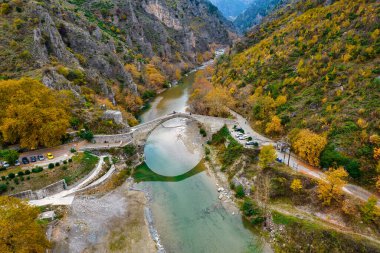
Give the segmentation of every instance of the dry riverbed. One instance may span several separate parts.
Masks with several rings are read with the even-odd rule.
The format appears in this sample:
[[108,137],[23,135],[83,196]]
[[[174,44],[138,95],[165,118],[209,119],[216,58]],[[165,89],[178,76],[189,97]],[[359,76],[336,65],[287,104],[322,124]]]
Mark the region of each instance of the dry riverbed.
[[93,195],[81,196],[76,198],[64,217],[55,227],[52,232],[53,252],[120,252],[135,252],[148,253],[157,251],[154,242],[150,236],[147,222],[144,215],[144,208],[147,202],[143,192],[128,190],[130,183],[125,183],[115,190],[100,197]]

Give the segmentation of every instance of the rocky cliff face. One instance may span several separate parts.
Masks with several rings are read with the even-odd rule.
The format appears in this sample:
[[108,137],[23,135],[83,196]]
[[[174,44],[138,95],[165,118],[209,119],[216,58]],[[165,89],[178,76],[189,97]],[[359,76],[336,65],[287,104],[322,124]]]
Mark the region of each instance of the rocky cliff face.
[[25,0],[2,4],[0,35],[1,60],[0,67],[1,78],[17,78],[25,75],[36,77],[42,80],[45,85],[57,89],[69,89],[80,95],[84,86],[89,87],[97,93],[110,98],[114,102],[113,93],[109,85],[117,84],[136,94],[137,87],[129,72],[124,67],[125,63],[136,62],[143,63],[155,56],[172,64],[187,65],[195,64],[197,55],[210,50],[211,44],[219,44],[226,45],[230,43],[229,30],[230,24],[225,20],[214,6],[207,1],[203,0],[82,0],[59,1],[53,0],[31,1]]
[[244,32],[248,30],[254,26],[259,24],[262,20],[263,18],[269,14],[278,6],[283,4],[287,2],[289,2],[289,0],[264,0],[266,1],[258,0],[254,0],[250,3],[249,7],[234,20],[234,24],[236,27],[240,32]]

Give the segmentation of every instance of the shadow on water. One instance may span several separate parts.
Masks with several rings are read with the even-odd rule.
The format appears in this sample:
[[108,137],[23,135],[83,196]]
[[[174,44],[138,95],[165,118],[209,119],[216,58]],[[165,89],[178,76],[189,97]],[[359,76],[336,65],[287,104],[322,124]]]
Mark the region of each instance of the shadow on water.
[[206,170],[205,163],[204,165],[204,160],[201,160],[194,168],[187,172],[183,174],[175,176],[165,176],[158,174],[150,169],[146,163],[145,162],[135,168],[135,170],[133,174],[133,176],[136,182],[169,182],[179,182],[198,174]]

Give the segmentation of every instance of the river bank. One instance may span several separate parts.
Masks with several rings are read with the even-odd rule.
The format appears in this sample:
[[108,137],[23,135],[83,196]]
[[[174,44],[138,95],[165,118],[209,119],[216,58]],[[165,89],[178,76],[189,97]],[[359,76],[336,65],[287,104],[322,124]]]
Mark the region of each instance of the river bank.
[[156,246],[149,233],[149,225],[145,218],[144,211],[147,201],[144,193],[130,190],[131,181],[128,181],[120,187],[102,196],[88,195],[77,197],[74,201],[70,209],[65,210],[63,219],[56,225],[52,232],[53,252],[132,252],[156,252]]

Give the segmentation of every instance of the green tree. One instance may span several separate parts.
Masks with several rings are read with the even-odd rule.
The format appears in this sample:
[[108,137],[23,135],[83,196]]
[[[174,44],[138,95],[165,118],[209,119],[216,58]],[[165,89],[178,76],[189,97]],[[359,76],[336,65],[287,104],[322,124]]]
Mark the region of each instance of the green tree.
[[50,244],[46,238],[43,227],[36,221],[39,214],[38,208],[30,206],[24,201],[14,198],[6,196],[0,196],[0,252],[27,252],[44,253],[50,246]]
[[85,131],[81,131],[79,135],[82,139],[84,139],[88,141],[92,141],[94,137],[93,133],[91,132],[93,131],[87,130]]
[[136,154],[136,147],[134,145],[128,144],[130,145],[126,145],[124,148],[124,153],[129,156],[134,156],[132,155]]
[[245,196],[245,194],[244,189],[242,185],[238,185],[235,190],[236,192],[235,196],[238,198],[244,198]]
[[380,211],[378,207],[376,206],[378,201],[377,197],[375,196],[371,196],[360,208],[360,210],[363,220],[366,222],[374,221],[380,217]]
[[0,184],[0,194],[1,194],[7,191],[7,185],[5,184]]
[[19,157],[19,153],[15,150],[1,150],[0,153],[0,157],[9,163],[10,165],[14,165],[16,161]]

